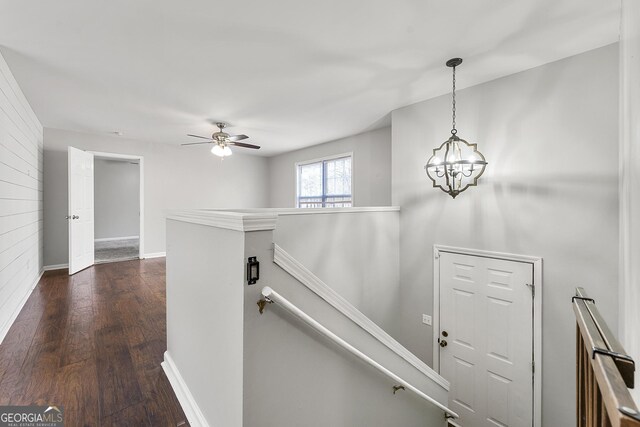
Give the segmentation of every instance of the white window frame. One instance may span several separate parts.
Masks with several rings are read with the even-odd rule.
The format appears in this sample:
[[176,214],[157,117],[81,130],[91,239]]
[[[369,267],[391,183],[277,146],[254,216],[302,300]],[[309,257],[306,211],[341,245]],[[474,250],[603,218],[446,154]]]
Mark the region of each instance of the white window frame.
[[[299,167],[315,163],[333,160],[346,157],[351,157],[351,207],[355,207],[355,188],[354,184],[355,168],[354,152],[345,152],[347,153],[342,153],[308,160],[296,162],[294,168],[294,177],[296,184],[294,198],[294,207],[297,209],[302,209],[298,207],[299,187]],[[327,209],[325,207],[316,209]],[[344,208],[334,208],[337,209],[346,209]],[[323,180],[324,178],[324,171],[323,173]]]

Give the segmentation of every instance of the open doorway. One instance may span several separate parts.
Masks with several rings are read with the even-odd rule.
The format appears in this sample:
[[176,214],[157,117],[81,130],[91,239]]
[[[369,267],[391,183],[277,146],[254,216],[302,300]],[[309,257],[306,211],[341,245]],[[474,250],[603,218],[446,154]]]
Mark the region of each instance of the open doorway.
[[95,263],[104,263],[143,258],[142,243],[142,196],[141,192],[142,162],[142,157],[105,153],[94,153],[94,255]]

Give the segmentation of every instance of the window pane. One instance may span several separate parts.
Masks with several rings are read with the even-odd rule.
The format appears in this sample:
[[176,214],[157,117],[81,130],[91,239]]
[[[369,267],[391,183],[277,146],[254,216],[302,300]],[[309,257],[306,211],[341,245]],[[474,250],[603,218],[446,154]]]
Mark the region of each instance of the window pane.
[[322,162],[299,166],[299,197],[322,197]]
[[352,161],[351,156],[340,158],[322,161],[298,166],[298,189],[297,206],[300,208],[318,208],[327,207],[331,208],[344,207],[352,207],[352,202],[351,187]]
[[340,195],[351,195],[351,157],[345,157],[343,158],[325,161],[325,181],[326,185],[325,192],[327,196]]

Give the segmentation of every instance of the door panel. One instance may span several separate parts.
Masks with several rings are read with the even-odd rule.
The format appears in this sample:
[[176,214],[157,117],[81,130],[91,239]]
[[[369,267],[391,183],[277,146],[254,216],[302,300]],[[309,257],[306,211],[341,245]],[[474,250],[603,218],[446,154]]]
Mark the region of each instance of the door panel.
[[[453,309],[458,315],[453,320],[455,325],[451,331],[456,331],[455,335],[450,335],[450,340],[453,345],[458,345],[474,351],[475,346],[474,343],[475,329],[473,319],[474,319],[475,299],[476,294],[459,289],[453,289]],[[464,352],[464,349],[459,350]]]
[[530,288],[533,276],[533,264],[444,252],[440,252],[440,339],[447,342],[446,346],[440,348],[440,374],[451,381],[450,398],[450,407],[461,415],[456,423],[465,427],[488,426],[531,426],[533,417],[532,336],[532,308],[533,300]]
[[457,357],[453,357],[454,371],[452,377],[447,377],[452,379],[451,384],[457,391],[455,397],[453,398],[456,403],[471,412],[474,412],[476,407],[473,379],[475,370],[475,366],[463,359]]
[[68,147],[68,173],[69,239],[69,274],[73,274],[89,266],[94,264],[94,163],[92,154],[72,147]]

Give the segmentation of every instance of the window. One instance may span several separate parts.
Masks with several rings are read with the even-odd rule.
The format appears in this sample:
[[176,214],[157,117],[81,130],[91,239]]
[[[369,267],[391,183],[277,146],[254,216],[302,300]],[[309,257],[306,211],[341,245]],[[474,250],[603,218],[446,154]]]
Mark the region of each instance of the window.
[[352,206],[352,155],[343,155],[339,157],[329,158],[297,165],[297,208],[316,208],[327,207],[331,208]]

